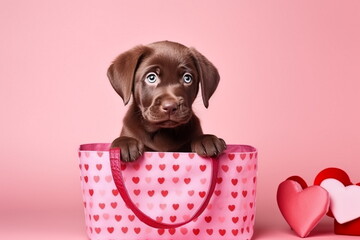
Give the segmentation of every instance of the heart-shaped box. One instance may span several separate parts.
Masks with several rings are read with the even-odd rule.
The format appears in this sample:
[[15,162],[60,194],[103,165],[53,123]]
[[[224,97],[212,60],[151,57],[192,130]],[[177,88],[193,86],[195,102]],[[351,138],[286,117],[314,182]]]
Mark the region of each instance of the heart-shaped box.
[[360,219],[358,219],[356,220],[342,224],[339,224],[335,219],[334,222],[334,230],[335,234],[343,235],[347,235],[360,236]]
[[328,191],[331,200],[330,209],[328,215],[334,218],[334,230],[336,234],[351,235],[355,235],[360,236],[360,183],[356,184],[356,185],[352,183],[347,173],[341,169],[335,168],[327,168],[322,171],[317,175],[315,179],[314,184],[322,187]]
[[314,186],[308,187],[305,181],[301,178],[297,176],[293,176],[281,183],[278,188],[277,195],[277,200],[280,211],[292,229],[301,237],[306,237],[314,228],[328,211],[330,203],[329,193],[320,186]]

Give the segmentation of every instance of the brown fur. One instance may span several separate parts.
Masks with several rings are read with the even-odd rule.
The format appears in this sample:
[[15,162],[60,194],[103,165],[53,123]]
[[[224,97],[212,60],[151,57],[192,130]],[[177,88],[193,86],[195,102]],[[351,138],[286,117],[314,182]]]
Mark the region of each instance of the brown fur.
[[[144,46],[140,45],[118,56],[108,70],[108,77],[115,90],[121,97],[126,105],[133,94],[133,100],[127,112],[123,122],[123,126],[120,136],[112,142],[112,147],[121,147],[121,159],[126,162],[135,160],[145,151],[192,151],[206,157],[215,157],[223,151],[226,146],[223,140],[213,135],[204,135],[198,118],[193,112],[191,107],[198,93],[200,84],[204,106],[208,107],[210,98],[216,89],[220,79],[218,72],[214,65],[195,49],[186,47],[176,42],[163,41]],[[187,83],[184,79],[189,80],[189,75],[192,81]],[[155,77],[155,83],[152,82]]]

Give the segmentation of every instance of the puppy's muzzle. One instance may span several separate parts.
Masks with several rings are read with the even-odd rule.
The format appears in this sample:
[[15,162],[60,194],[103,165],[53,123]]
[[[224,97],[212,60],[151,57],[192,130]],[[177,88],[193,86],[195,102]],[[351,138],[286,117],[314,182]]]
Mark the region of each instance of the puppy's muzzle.
[[151,106],[145,110],[144,115],[147,120],[153,123],[158,124],[164,127],[174,127],[186,123],[190,118],[192,114],[191,108],[185,106],[184,99],[183,97],[177,96],[161,95],[156,98]]
[[179,110],[180,106],[180,102],[175,100],[176,99],[166,99],[161,102],[160,110],[164,113],[169,115],[173,115],[174,114]]

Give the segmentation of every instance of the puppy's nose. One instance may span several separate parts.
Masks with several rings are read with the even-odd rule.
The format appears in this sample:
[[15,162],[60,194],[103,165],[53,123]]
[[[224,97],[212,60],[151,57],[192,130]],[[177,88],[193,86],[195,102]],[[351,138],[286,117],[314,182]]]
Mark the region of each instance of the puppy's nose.
[[161,110],[166,113],[171,114],[175,113],[178,109],[178,105],[176,101],[172,100],[164,100],[161,105]]

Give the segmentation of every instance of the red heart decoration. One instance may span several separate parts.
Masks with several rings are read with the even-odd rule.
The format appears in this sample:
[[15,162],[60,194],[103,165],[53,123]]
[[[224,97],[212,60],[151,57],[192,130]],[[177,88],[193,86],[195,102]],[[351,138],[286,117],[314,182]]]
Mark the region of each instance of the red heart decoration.
[[277,193],[277,202],[280,210],[285,219],[294,231],[301,237],[306,237],[313,229],[325,215],[329,208],[330,200],[328,192],[319,186],[313,186],[303,189],[300,183],[296,181],[292,180],[286,180],[279,185]]
[[236,186],[238,182],[238,179],[232,179],[231,181],[234,186]]
[[187,206],[189,210],[193,209],[194,205],[195,204],[189,203],[188,202]]
[[159,166],[160,170],[164,171],[163,170],[167,167],[166,166],[165,164],[160,164]]
[[166,197],[168,195],[168,191],[166,190],[162,190],[161,193],[163,197]]
[[228,207],[230,211],[234,211],[235,209],[235,205],[229,205]]
[[113,195],[116,196],[119,194],[119,193],[117,189],[113,189],[112,192]]
[[105,207],[105,203],[99,203],[99,207],[102,209],[106,208]]
[[168,230],[171,235],[174,235],[176,233],[176,229],[174,228],[172,228]]
[[181,228],[180,231],[183,235],[186,235],[188,233],[188,229],[186,228]]
[[247,191],[242,191],[242,194],[244,198],[247,196]]
[[134,189],[134,191],[133,191],[136,196],[138,196],[141,192],[141,190],[139,189]]
[[165,231],[165,229],[158,229],[158,233],[159,235],[163,235]]
[[196,235],[198,235],[200,233],[200,229],[193,229],[193,233]]
[[170,216],[170,220],[171,222],[175,222],[177,218],[176,216]]
[[214,194],[217,196],[221,195],[221,190],[218,190],[214,191]]
[[302,189],[306,189],[308,186],[304,179],[300,178],[302,177],[296,176],[292,176],[287,179],[288,180],[292,180],[298,183],[299,183],[302,188]]
[[237,198],[238,194],[238,192],[231,192],[231,196],[234,198]]
[[221,168],[224,172],[227,172],[229,169],[228,165],[222,165]]
[[185,178],[184,181],[187,185],[188,184],[191,182],[191,178]]
[[140,178],[138,177],[133,177],[132,180],[135,184],[138,184],[140,180]]
[[349,235],[360,236],[360,218],[357,219],[343,224],[338,223],[335,219],[334,222],[334,230],[335,234],[345,235]]
[[226,234],[226,230],[224,229],[219,229],[219,233],[222,237],[223,236]]
[[205,219],[206,222],[209,223],[212,221],[212,217],[210,216],[206,216]]
[[96,164],[96,168],[100,171],[102,168],[102,164]]
[[326,169],[325,169],[320,172],[319,172],[314,181],[314,185],[320,185],[323,180],[330,178],[336,179],[343,183],[345,187],[346,186],[354,184],[351,182],[349,177],[347,173],[344,171],[340,169],[336,168],[328,168]]
[[161,177],[162,178],[158,178],[158,182],[161,184],[163,184],[165,180],[165,178]]
[[140,168],[140,164],[138,163],[133,163],[132,165],[135,170],[138,171]]
[[173,170],[175,171],[179,170],[179,167],[181,166],[177,165],[173,165]]
[[[338,168],[327,168],[323,170],[315,177],[314,183],[315,185],[319,185],[326,179],[335,179],[339,181],[345,186],[355,185],[351,182],[349,175],[343,170]],[[336,221],[336,219],[334,219],[334,230],[335,234],[360,236],[360,218],[359,218],[352,221],[345,223],[341,224]],[[334,218],[334,216],[330,209],[327,214],[329,216]],[[359,186],[360,186],[360,183],[355,184]]]
[[[341,182],[346,186],[352,185],[352,183],[348,175],[344,170],[337,168],[327,168],[319,172],[314,181],[314,185],[319,185],[320,187],[321,182],[325,180],[326,179],[331,178],[339,180]],[[330,209],[329,210],[327,214],[327,215],[333,218],[334,218],[334,216]]]
[[135,220],[135,216],[133,215],[128,215],[128,218],[131,222]]

